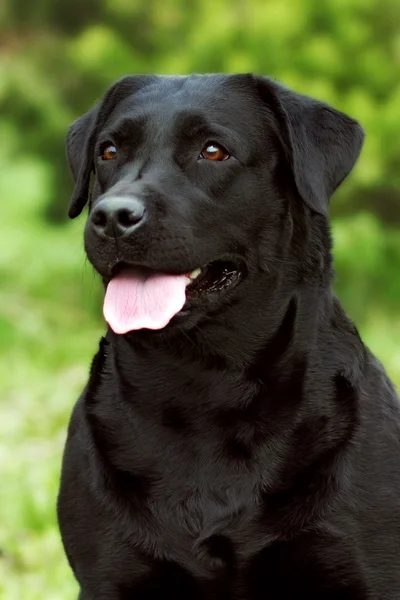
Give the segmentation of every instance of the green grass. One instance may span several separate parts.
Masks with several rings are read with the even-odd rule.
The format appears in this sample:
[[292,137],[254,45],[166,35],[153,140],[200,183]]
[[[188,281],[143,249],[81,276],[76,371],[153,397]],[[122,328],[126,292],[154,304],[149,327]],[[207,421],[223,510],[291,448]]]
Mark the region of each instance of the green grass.
[[0,298],[0,375],[1,387],[0,452],[1,485],[0,492],[0,598],[7,600],[76,600],[77,588],[63,555],[56,523],[55,508],[61,457],[69,414],[87,376],[88,366],[103,329],[100,313],[97,322],[92,316],[96,302],[96,284],[90,267],[85,265],[81,237],[82,222],[59,228],[49,228],[39,218],[46,199],[47,180],[45,171],[41,165],[21,163],[18,167],[8,168],[6,178],[2,177],[0,195],[3,201],[3,221],[0,260],[1,291]]
[[[0,379],[1,383],[0,458],[0,598],[6,600],[76,600],[77,588],[64,557],[56,524],[55,507],[62,451],[70,412],[87,376],[89,362],[96,349],[103,327],[97,284],[90,266],[85,263],[82,242],[83,219],[60,227],[50,227],[41,220],[41,212],[48,199],[48,173],[42,164],[21,161],[16,165],[2,163],[0,195],[2,204],[2,233],[0,237]],[[400,316],[389,316],[380,303],[367,301],[365,286],[370,276],[364,273],[364,279],[358,281],[356,275],[364,256],[348,263],[348,248],[373,238],[371,224],[363,218],[351,226],[346,223],[337,223],[339,282],[342,273],[346,274],[343,284],[349,306],[359,307],[363,322],[361,330],[367,342],[383,361],[396,382],[400,383]]]

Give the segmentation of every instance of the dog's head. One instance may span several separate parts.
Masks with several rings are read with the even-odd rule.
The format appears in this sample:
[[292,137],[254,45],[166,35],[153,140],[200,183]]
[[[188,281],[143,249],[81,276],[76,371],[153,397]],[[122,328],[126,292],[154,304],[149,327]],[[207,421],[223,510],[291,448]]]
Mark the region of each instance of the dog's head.
[[[363,132],[357,122],[323,103],[291,91],[269,79],[250,75],[198,75],[185,77],[138,76],[126,77],[113,85],[99,104],[70,127],[67,138],[68,161],[75,180],[75,188],[69,210],[70,218],[77,217],[89,199],[89,214],[85,232],[85,246],[88,257],[106,283],[105,316],[115,332],[122,333],[135,329],[160,329],[178,322],[190,325],[219,314],[223,308],[258,292],[265,303],[283,280],[287,289],[298,284],[308,272],[329,271],[329,244],[326,223],[329,198],[353,167],[362,146]],[[276,282],[268,288],[268,280]]]

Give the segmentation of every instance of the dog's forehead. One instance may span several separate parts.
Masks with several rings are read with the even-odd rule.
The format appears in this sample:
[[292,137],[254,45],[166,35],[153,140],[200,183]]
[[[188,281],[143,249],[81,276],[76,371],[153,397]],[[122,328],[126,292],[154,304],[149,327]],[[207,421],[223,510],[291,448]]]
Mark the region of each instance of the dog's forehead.
[[232,75],[199,75],[184,77],[161,77],[153,83],[137,91],[117,104],[107,120],[107,126],[113,126],[123,119],[131,119],[137,121],[152,122],[164,128],[175,127],[177,123],[187,124],[192,115],[207,122],[212,122],[231,127],[244,132],[259,128],[262,111],[262,103],[258,99],[251,86],[249,77]]

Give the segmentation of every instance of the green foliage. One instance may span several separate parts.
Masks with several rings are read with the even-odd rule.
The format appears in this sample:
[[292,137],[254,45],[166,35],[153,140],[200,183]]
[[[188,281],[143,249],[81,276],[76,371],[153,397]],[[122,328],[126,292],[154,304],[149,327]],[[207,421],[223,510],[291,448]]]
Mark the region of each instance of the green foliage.
[[299,0],[251,0],[186,2],[182,0],[97,0],[59,0],[56,4],[43,0],[27,6],[24,0],[8,0],[5,6],[6,22],[0,95],[0,104],[17,130],[24,128],[25,136],[17,138],[21,144],[18,151],[41,157],[52,164],[52,198],[49,210],[53,218],[62,218],[67,197],[66,173],[64,163],[63,134],[70,120],[87,109],[113,80],[127,73],[157,72],[252,71],[268,74],[303,92],[325,99],[360,120],[368,133],[363,156],[351,180],[338,195],[335,214],[353,212],[354,208],[372,210],[389,224],[400,222],[400,168],[398,107],[400,103],[400,3],[396,0],[329,0],[322,3]]
[[62,552],[55,517],[55,506],[62,450],[70,411],[87,375],[88,365],[103,329],[99,285],[84,257],[81,239],[83,220],[66,224],[65,216],[71,182],[64,160],[64,134],[69,123],[97,100],[114,79],[129,73],[179,73],[221,71],[254,71],[271,75],[302,92],[323,98],[361,121],[368,135],[358,167],[332,201],[337,292],[371,349],[382,359],[396,383],[400,385],[400,317],[399,313],[400,215],[400,33],[400,5],[398,0],[287,0],[201,0],[77,0],[39,1],[5,0],[0,7],[0,134],[4,147],[0,185],[2,208],[0,247],[0,379],[1,383],[0,456],[0,598],[6,600],[73,600],[78,593]]

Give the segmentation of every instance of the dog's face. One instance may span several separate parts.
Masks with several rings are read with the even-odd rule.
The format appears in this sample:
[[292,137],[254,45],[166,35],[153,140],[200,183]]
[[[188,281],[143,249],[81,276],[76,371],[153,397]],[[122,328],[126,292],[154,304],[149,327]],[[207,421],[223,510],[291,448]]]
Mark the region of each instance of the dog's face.
[[99,105],[71,126],[67,140],[68,159],[77,185],[69,208],[71,218],[80,213],[89,195],[90,177],[94,172],[94,178],[85,233],[85,246],[88,257],[107,285],[105,316],[115,332],[124,333],[133,329],[161,329],[176,322],[194,324],[253,291],[267,274],[278,273],[288,263],[292,272],[296,264],[308,259],[305,255],[312,247],[303,230],[314,215],[326,216],[329,197],[351,169],[360,151],[363,133],[356,122],[326,105],[290,91],[269,80],[248,75],[205,75],[185,77],[132,76],[116,82]]

